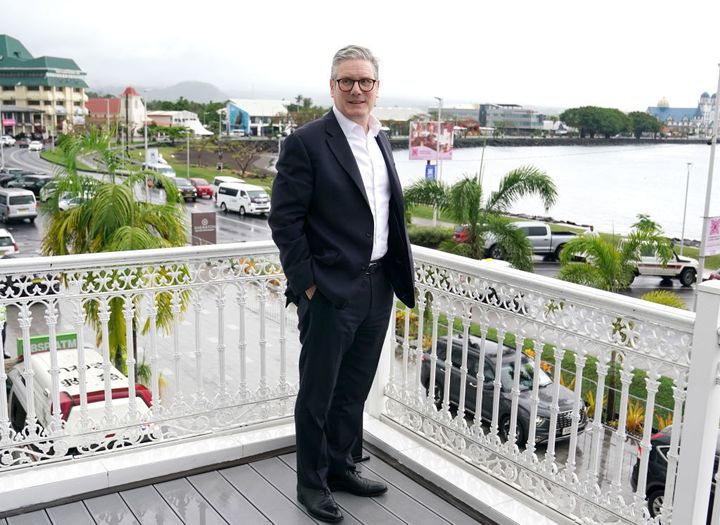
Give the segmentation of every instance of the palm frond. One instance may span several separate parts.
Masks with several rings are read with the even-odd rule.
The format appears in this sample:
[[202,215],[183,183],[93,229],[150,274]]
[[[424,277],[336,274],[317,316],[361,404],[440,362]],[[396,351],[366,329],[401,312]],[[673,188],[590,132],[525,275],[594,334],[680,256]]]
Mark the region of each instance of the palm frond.
[[557,190],[553,181],[544,171],[532,166],[522,166],[510,171],[501,181],[498,190],[491,193],[486,206],[490,210],[499,213],[507,212],[514,203],[521,198],[533,195],[540,196],[546,211],[554,204],[557,198]]

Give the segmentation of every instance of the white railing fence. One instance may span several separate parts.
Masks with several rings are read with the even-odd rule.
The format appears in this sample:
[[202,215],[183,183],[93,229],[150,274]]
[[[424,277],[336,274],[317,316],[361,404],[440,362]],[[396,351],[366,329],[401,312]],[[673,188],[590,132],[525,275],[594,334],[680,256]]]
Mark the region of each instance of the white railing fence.
[[0,396],[0,471],[78,455],[86,455],[264,422],[291,415],[296,391],[298,346],[296,334],[288,334],[288,315],[294,319],[294,312],[284,308],[284,281],[274,244],[266,242],[216,246],[3,261],[0,265],[0,304],[7,310],[5,352],[14,358],[21,352],[16,341],[22,341],[22,357],[0,370],[0,380],[9,395]]
[[[419,305],[412,311],[398,305],[395,324],[396,355],[390,366],[385,416],[432,441],[471,464],[578,522],[603,524],[620,523],[705,523],[720,404],[708,407],[718,396],[718,286],[702,284],[700,308],[713,314],[695,314],[460,257],[414,247]],[[704,376],[696,385],[696,415],[685,404],[687,379],[694,365]],[[699,522],[677,517],[680,508],[690,493],[696,494]],[[692,431],[680,433],[684,410],[694,421]],[[689,466],[683,474],[683,461],[690,457]],[[693,470],[702,462],[704,470]],[[704,442],[697,436],[704,430]]]

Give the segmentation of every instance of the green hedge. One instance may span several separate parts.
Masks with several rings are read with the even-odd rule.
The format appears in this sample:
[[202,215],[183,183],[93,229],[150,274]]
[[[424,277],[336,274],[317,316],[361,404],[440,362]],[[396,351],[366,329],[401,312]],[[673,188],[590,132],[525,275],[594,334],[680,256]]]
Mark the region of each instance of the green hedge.
[[445,241],[451,240],[452,242],[453,228],[436,227],[424,227],[410,226],[408,229],[408,233],[411,243],[414,244],[430,248],[437,249],[439,245]]

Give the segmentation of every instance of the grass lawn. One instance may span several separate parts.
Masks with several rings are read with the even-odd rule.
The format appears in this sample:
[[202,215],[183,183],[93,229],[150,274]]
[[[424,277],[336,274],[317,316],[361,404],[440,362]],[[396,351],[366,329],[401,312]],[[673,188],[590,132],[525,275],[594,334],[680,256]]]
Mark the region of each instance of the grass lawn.
[[[44,149],[40,154],[41,158],[49,162],[60,165],[64,165],[66,161],[65,155],[63,153],[60,149]],[[77,162],[77,167],[82,170],[88,170],[93,171],[94,169],[80,161]]]

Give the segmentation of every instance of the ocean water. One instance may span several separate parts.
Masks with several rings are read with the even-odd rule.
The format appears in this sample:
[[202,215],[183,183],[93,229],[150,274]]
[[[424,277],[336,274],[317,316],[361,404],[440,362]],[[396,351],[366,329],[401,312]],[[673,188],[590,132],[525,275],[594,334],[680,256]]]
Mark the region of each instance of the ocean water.
[[[687,162],[691,163],[688,191],[685,238],[699,240],[701,236],[710,152],[710,146],[695,144],[658,144],[660,145],[591,146],[486,147],[482,183],[485,192],[495,191],[502,177],[512,169],[525,165],[533,165],[549,174],[557,186],[558,200],[547,212],[538,198],[522,198],[513,207],[512,212],[547,216],[580,224],[593,224],[598,231],[626,234],[640,213],[647,214],[661,225],[666,234],[672,237],[681,237],[687,175]],[[442,162],[441,177],[444,182],[452,183],[466,175],[474,175],[480,170],[482,148],[454,149],[454,160]],[[394,154],[402,185],[408,185],[424,176],[425,161],[409,161],[408,150],[396,150]],[[719,147],[715,159],[713,188],[711,194],[710,216],[720,215],[720,167],[717,159],[720,154]]]

